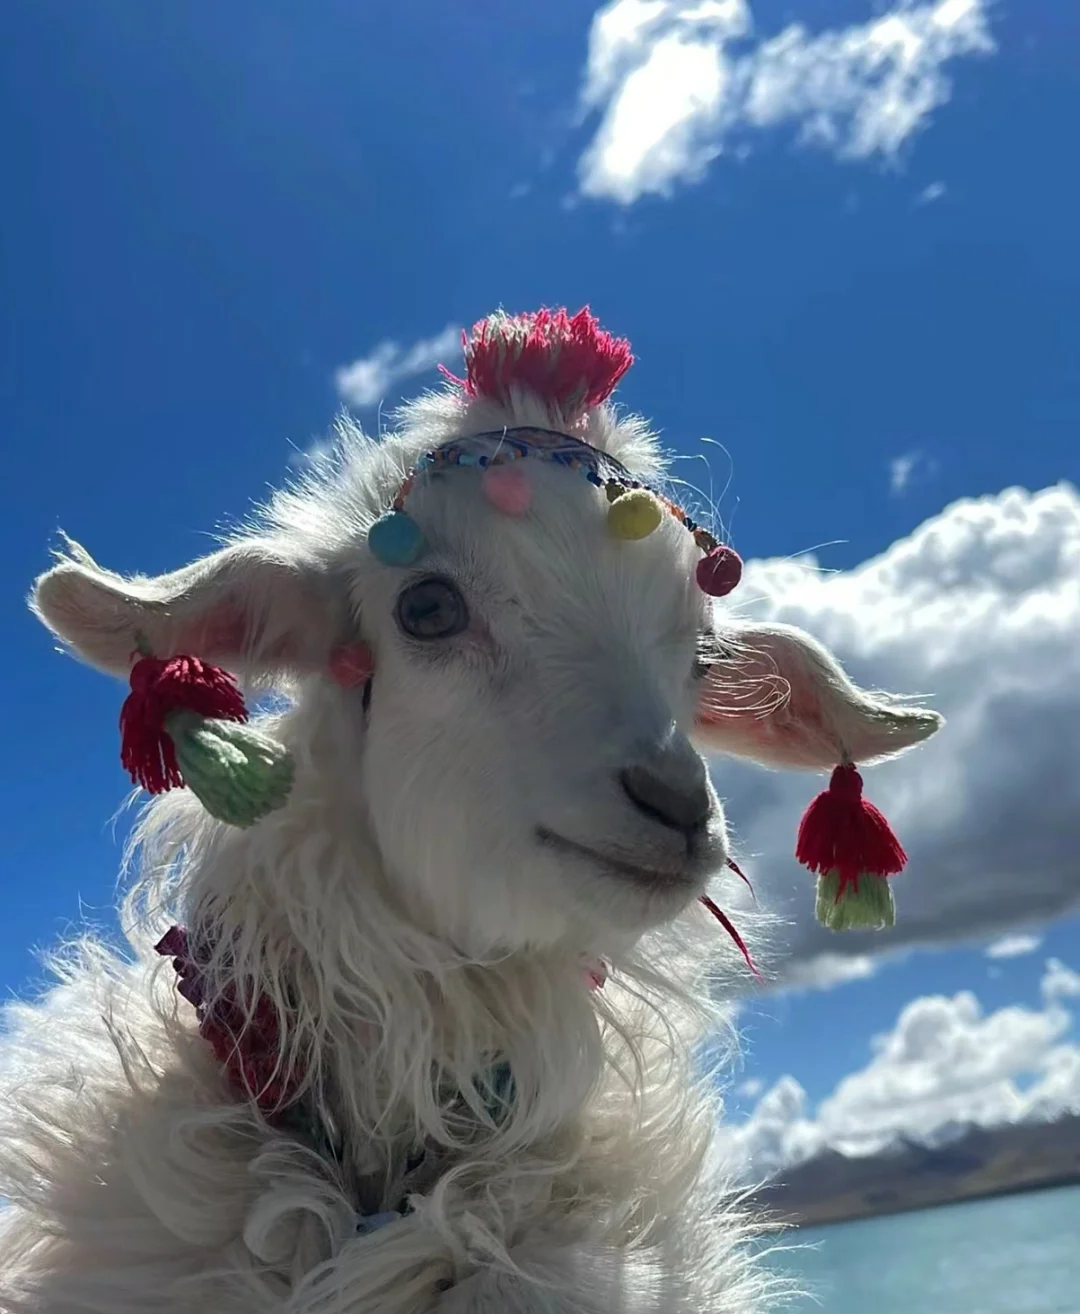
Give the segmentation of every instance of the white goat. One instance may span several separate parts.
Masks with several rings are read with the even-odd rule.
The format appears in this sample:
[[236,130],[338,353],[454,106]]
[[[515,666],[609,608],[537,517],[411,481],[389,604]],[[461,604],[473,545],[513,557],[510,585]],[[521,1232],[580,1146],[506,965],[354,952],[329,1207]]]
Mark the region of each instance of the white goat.
[[[418,485],[409,508],[432,551],[417,567],[384,566],[368,549],[366,535],[419,455],[457,435],[529,424],[578,436],[646,479],[661,473],[657,444],[645,425],[602,404],[569,406],[521,385],[494,399],[448,386],[404,408],[397,431],[377,444],[343,421],[338,459],[272,500],[253,525],[212,556],[158,580],[111,575],[75,546],[37,584],[34,604],[42,620],[90,664],[125,675],[139,635],[161,656],[190,651],[235,670],[249,686],[291,694],[258,721],[293,752],[296,778],[286,804],[246,830],[213,821],[188,790],[153,800],[135,830],[142,871],[126,906],[130,956],[85,939],[57,957],[58,983],[40,1002],[10,1006],[0,1077],[0,1309],[15,1314],[703,1314],[761,1310],[773,1289],[748,1252],[749,1223],[731,1201],[710,1150],[719,1105],[714,1075],[701,1070],[698,1042],[724,1025],[715,987],[716,927],[695,903],[729,855],[723,814],[691,738],[773,764],[815,767],[885,756],[927,737],[940,719],[857,691],[819,644],[795,629],[735,624],[693,585],[696,544],[672,516],[640,543],[618,542],[604,530],[604,492],[553,464],[531,463],[528,515],[500,515],[464,470]],[[269,1000],[296,1104],[271,1111],[230,1083],[154,942],[175,918],[205,945],[207,990],[235,992],[248,1016]],[[327,673],[334,645],[364,639],[377,657],[374,682],[357,686]],[[590,991],[582,963],[609,962],[607,987]],[[509,1091],[491,1079],[502,1062],[513,1076]]]

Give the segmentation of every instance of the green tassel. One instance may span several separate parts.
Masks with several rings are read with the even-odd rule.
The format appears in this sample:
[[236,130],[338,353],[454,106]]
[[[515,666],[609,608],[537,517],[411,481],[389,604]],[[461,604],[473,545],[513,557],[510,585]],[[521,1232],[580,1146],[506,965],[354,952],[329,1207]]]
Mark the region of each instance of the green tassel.
[[212,816],[224,822],[241,827],[248,827],[285,803],[293,782],[294,766],[291,755],[285,747],[243,723],[204,718],[190,711],[176,711],[166,718],[165,727],[175,746],[177,759],[186,784]]
[[831,870],[818,877],[815,913],[818,923],[834,931],[855,930],[879,930],[891,927],[895,924],[895,904],[889,880],[878,875],[861,873],[855,882],[848,881],[841,891],[840,874],[835,870]]

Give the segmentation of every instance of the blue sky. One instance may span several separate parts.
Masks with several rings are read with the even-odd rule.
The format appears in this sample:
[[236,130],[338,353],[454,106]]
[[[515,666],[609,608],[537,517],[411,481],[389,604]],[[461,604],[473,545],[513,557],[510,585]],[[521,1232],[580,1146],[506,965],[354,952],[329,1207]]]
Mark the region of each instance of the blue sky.
[[[637,353],[620,398],[655,419],[671,449],[710,459],[683,472],[726,493],[720,506],[743,556],[767,560],[752,581],[775,614],[813,616],[807,592],[767,562],[818,548],[817,563],[863,582],[869,607],[895,586],[898,602],[875,619],[877,643],[846,639],[862,613],[841,617],[835,595],[815,613],[859,675],[905,688],[970,690],[993,648],[915,668],[891,642],[888,615],[935,615],[931,584],[966,572],[965,615],[980,615],[969,539],[995,561],[997,597],[1034,617],[1021,636],[998,636],[1019,673],[1075,644],[1065,567],[1075,546],[1075,493],[1021,506],[1000,499],[1014,485],[1033,494],[1077,477],[1080,412],[1080,180],[1069,162],[1080,108],[1075,59],[1080,15],[1059,0],[864,5],[861,0],[723,1],[707,5],[570,2],[531,6],[236,0],[217,6],[126,0],[9,0],[0,17],[0,119],[5,201],[0,214],[0,405],[6,469],[1,527],[8,737],[0,983],[19,989],[35,971],[29,948],[61,934],[83,910],[107,920],[125,821],[111,822],[125,791],[113,737],[122,690],[57,655],[22,603],[60,525],[116,570],[155,572],[187,562],[324,433],[345,389],[361,409],[373,389],[390,402],[430,381],[431,342],[493,309],[588,303]],[[793,1073],[815,1103],[870,1057],[870,1044],[915,997],[974,990],[988,1015],[1009,1005],[1061,1007],[1068,990],[1039,994],[1047,955],[1080,966],[1080,927],[1064,915],[1029,952],[989,959],[978,944],[875,959],[863,944],[849,982],[785,995],[747,1011],[749,1076],[765,1085]],[[997,786],[971,726],[979,707],[956,701],[963,742],[987,769],[960,792],[957,762],[933,758],[969,809],[916,840],[930,882],[972,881],[961,838],[1015,799],[1015,831],[1032,821],[1036,877],[1053,868],[1031,910],[1040,920],[1066,913],[1076,823],[1046,805],[1047,792],[1077,797],[1034,729],[1001,764]],[[907,85],[866,73],[858,55],[890,35],[919,42]],[[1024,910],[1023,872],[1014,861],[992,884],[986,941]],[[1014,716],[1058,742],[1080,725],[1076,696],[1055,706],[1046,695]],[[798,779],[778,826],[757,848],[784,847],[811,785]],[[946,942],[963,931],[967,904],[937,919]],[[744,776],[727,792],[761,809],[756,777]],[[899,584],[917,552],[934,567],[906,590]],[[1040,785],[1028,816],[1012,771]],[[1006,719],[1020,676],[992,700]],[[686,110],[694,86],[710,113]],[[947,508],[977,498],[958,520]]]

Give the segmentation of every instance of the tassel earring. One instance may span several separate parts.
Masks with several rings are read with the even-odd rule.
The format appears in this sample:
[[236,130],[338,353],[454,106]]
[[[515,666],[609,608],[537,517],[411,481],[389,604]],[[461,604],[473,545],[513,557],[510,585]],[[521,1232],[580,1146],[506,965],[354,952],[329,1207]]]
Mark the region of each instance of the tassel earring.
[[862,795],[863,780],[853,763],[836,766],[828,787],[810,803],[800,823],[796,851],[797,860],[817,876],[816,919],[832,931],[886,929],[895,923],[895,903],[887,878],[902,871],[908,857],[883,814]]
[[247,828],[285,802],[293,781],[293,761],[286,747],[245,725],[249,715],[233,675],[194,656],[183,656],[161,659],[142,651],[130,674],[131,690],[120,713],[121,761],[134,782],[154,795],[187,785],[211,815],[229,824]]

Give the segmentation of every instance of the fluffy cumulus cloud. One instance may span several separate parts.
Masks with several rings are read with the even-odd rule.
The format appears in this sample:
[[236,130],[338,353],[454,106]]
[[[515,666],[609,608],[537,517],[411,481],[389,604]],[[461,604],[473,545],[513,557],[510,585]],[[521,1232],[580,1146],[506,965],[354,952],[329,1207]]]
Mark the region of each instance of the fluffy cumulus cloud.
[[[965,939],[986,941],[1017,934],[1080,904],[1080,776],[1075,762],[1080,726],[1080,495],[1064,483],[1035,493],[1019,489],[955,503],[884,553],[847,572],[822,573],[815,562],[750,561],[740,589],[743,613],[802,626],[831,648],[860,686],[923,696],[948,719],[945,728],[925,745],[865,773],[867,794],[889,817],[909,853],[908,869],[894,881],[898,925],[886,933],[829,933],[813,921],[813,878],[795,863],[792,852],[799,815],[822,781],[803,772],[773,772],[724,757],[712,761],[713,777],[726,806],[740,857],[762,903],[780,918],[774,957],[780,979],[806,988],[870,974],[872,954]],[[724,896],[738,912],[744,895],[737,881]],[[998,956],[1028,947],[1014,939],[998,943]]]
[[770,37],[758,40],[748,0],[614,0],[594,15],[582,99],[584,112],[599,117],[599,125],[578,166],[582,192],[628,205],[646,193],[669,194],[675,184],[697,181],[723,149],[757,131],[784,126],[793,128],[801,141],[824,148],[841,158],[891,157],[952,94],[945,67],[959,57],[990,53],[994,48],[987,20],[988,0],[900,0],[892,9],[857,25],[812,33],[797,23]]
[[336,387],[342,400],[356,409],[367,409],[378,405],[393,386],[432,370],[441,363],[452,363],[460,354],[462,329],[455,325],[448,325],[443,331],[429,338],[419,340],[407,347],[390,340],[380,342],[368,355],[339,368],[335,374]]
[[1080,973],[1051,958],[1042,979],[1040,1008],[1008,1006],[986,1015],[972,992],[917,998],[904,1008],[891,1031],[872,1040],[872,1057],[864,1067],[843,1078],[832,1093],[811,1111],[805,1090],[793,1076],[784,1076],[762,1095],[748,1119],[724,1129],[725,1148],[732,1164],[757,1181],[828,1148],[848,1154],[874,1154],[902,1136],[932,1144],[948,1137],[955,1128],[1044,1120],[1080,1110],[1080,1045],[1071,1039],[1073,1018],[1065,1001],[1080,997]]

